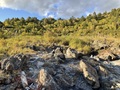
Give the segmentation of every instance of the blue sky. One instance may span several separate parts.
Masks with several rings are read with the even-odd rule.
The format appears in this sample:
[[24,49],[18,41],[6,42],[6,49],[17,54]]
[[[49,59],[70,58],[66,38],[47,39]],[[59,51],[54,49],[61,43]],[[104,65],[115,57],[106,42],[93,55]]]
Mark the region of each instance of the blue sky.
[[81,17],[83,15],[87,15],[94,12],[98,12],[96,13],[102,12],[109,11],[114,8],[120,8],[120,0],[98,0],[100,1],[94,0],[0,0],[0,21],[3,21],[8,18],[18,17],[19,18],[23,17],[26,18],[29,16],[32,17],[38,17],[36,18],[41,19],[45,17],[63,18],[70,18],[72,16],[77,17]]
[[36,13],[32,13],[22,10],[16,10],[5,8],[4,9],[0,8],[0,21],[3,21],[8,18],[15,18],[16,17],[21,18],[22,17],[26,18],[30,16],[31,17],[37,17],[39,19],[43,18],[45,16],[41,16]]

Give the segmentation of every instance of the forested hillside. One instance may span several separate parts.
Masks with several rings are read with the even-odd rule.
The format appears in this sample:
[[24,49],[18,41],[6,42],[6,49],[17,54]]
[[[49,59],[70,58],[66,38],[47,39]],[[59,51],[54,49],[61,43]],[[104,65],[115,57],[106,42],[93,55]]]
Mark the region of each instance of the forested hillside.
[[28,17],[27,19],[21,18],[17,18],[7,19],[3,22],[0,22],[0,53],[3,54],[3,53],[9,55],[21,52],[33,52],[30,48],[26,48],[26,46],[34,45],[37,46],[44,45],[48,45],[52,43],[56,43],[61,45],[70,46],[70,47],[78,50],[87,53],[91,50],[91,44],[93,40],[103,40],[107,39],[107,41],[111,40],[115,41],[119,41],[120,37],[120,8],[116,9],[114,9],[109,12],[100,13],[96,14],[95,12],[86,17],[83,16],[80,18],[71,17],[70,19],[64,19],[60,18],[56,20],[57,19],[51,18],[44,18],[41,20],[39,20],[35,17]]

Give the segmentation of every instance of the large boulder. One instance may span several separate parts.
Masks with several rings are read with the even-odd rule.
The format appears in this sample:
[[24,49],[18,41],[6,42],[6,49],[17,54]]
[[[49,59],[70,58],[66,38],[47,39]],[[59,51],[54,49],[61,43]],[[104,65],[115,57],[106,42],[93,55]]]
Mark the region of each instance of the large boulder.
[[56,65],[53,64],[45,66],[40,70],[38,77],[39,85],[41,85],[41,87],[47,90],[92,90],[92,87],[88,84],[83,76],[80,72],[79,69],[75,70],[77,69],[73,69],[69,66],[67,66],[62,64],[58,64]]
[[100,78],[100,82],[101,86],[100,89],[105,90],[119,90],[120,88],[120,67],[119,60],[115,60],[117,61],[110,61],[110,63],[108,64],[104,63],[100,66],[99,67],[98,73],[99,73]]
[[25,55],[19,54],[17,55],[9,57],[11,58],[3,59],[1,62],[1,69],[7,71],[11,71],[21,69],[26,69],[27,65],[27,62],[29,59],[30,58],[29,55]]
[[93,88],[99,88],[100,86],[99,81],[99,77],[95,68],[92,67],[87,61],[83,60],[81,60],[80,63],[80,68],[82,71],[84,76],[89,84],[93,86]]
[[59,87],[55,82],[53,78],[47,71],[48,70],[42,69],[41,69],[38,76],[38,80],[39,82],[45,90],[59,90]]

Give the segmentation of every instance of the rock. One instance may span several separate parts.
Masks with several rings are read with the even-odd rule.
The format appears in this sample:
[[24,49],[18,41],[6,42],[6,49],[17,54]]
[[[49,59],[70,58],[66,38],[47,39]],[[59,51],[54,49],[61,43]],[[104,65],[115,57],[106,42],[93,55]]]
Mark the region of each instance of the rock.
[[43,66],[44,64],[44,62],[38,61],[37,64],[37,68],[39,68]]
[[86,81],[82,75],[80,77],[79,75],[79,79],[78,77],[76,81],[75,88],[72,90],[93,90],[91,86],[87,83],[86,82]]
[[87,61],[83,60],[81,60],[80,63],[80,68],[82,71],[84,76],[89,84],[93,86],[93,88],[99,88],[100,86],[99,81],[99,77],[96,70],[94,70],[96,69],[92,67]]
[[110,63],[106,64],[107,63],[102,63],[102,66],[100,66],[100,70],[98,70],[100,78],[100,82],[101,86],[100,88],[102,88],[104,90],[118,90],[116,89],[120,88],[119,84],[120,84],[119,80],[120,82],[120,66],[119,65],[115,65],[115,63],[119,63],[119,60],[115,60],[117,61],[110,61]]
[[98,50],[105,49],[109,47],[109,45],[107,45],[106,40],[104,42],[102,41],[95,40],[92,44],[93,48],[96,50]]
[[1,69],[4,70],[7,62],[10,60],[8,59],[3,59],[1,62]]
[[83,54],[82,59],[87,60],[91,59],[90,58],[89,56],[84,56]]
[[65,56],[62,49],[58,47],[59,48],[56,48],[54,55],[54,56],[58,63],[63,63],[65,60]]
[[52,59],[54,54],[50,53],[46,53],[42,55],[41,58],[45,60],[49,60]]
[[21,59],[20,66],[21,70],[24,70],[28,68],[27,66],[27,62],[30,60],[30,56],[28,55],[23,55]]
[[118,57],[110,51],[106,50],[102,50],[104,51],[101,51],[98,55],[99,58],[103,60],[110,60],[108,61],[114,60]]
[[73,50],[75,49],[68,48],[66,51],[66,58],[77,58],[77,51]]
[[[18,54],[7,58],[2,60],[1,59],[0,80],[0,90],[49,90],[98,90],[119,90],[120,88],[120,60],[117,58],[116,60],[116,54],[112,53],[112,51],[104,50],[100,50],[98,55],[90,55],[92,56],[82,54],[78,55],[78,52],[75,51],[67,47],[65,48],[67,49],[62,49],[62,47],[58,46],[51,46],[50,49],[46,47],[46,51],[43,50],[36,54],[26,55],[22,54]],[[109,62],[107,61],[101,61],[100,56],[104,58],[102,59],[109,60]],[[68,51],[64,52],[62,51],[65,50],[68,49]],[[84,59],[80,61],[79,60],[79,59]],[[65,58],[65,53],[67,54]],[[69,55],[72,53],[74,55]],[[113,54],[114,56],[110,55]],[[14,71],[11,73],[9,72]],[[103,54],[100,53],[104,52],[103,53]],[[79,58],[77,57],[80,56]],[[57,64],[60,63],[62,64]],[[5,73],[8,72],[10,73]]]
[[115,66],[120,66],[120,60],[115,60],[117,61],[111,61],[110,63]]
[[9,60],[9,62],[7,62],[4,70],[8,72],[6,73],[12,73],[14,68],[13,62],[12,64]]
[[100,77],[101,75],[103,79],[104,78],[107,77],[109,73],[107,69],[106,70],[103,66],[99,66],[99,70],[98,70]]
[[40,84],[45,88],[43,89],[50,90],[59,90],[59,87],[55,82],[53,78],[45,69],[41,69],[38,76],[38,80]]
[[[12,79],[11,75],[4,73],[1,69],[0,72],[0,85],[9,85],[9,84],[13,83],[12,81],[13,77]],[[0,87],[1,87],[2,86],[0,86]],[[0,88],[0,90],[1,90],[1,89]]]
[[7,60],[9,59],[5,59],[1,61],[1,69],[5,71],[6,72],[7,70],[7,73],[12,73],[12,72],[14,68],[13,62],[12,64],[11,61]]
[[64,73],[62,74],[58,74],[55,76],[55,80],[58,85],[64,89],[66,88],[67,90],[67,87],[72,87],[74,85],[73,80],[73,78],[69,77],[71,76]]
[[28,83],[25,72],[23,70],[21,73],[21,81],[24,88],[26,88],[28,85]]
[[[120,44],[116,45],[118,44],[116,44],[111,47],[110,48],[111,51],[117,55],[120,55]],[[118,57],[119,58],[120,60],[120,57]]]
[[27,62],[29,59],[30,58],[29,55],[25,55],[19,54],[18,55],[12,56],[9,58],[5,59],[1,61],[1,69],[5,70],[6,71],[11,71],[21,69],[26,69],[27,65]]
[[54,55],[56,57],[60,57],[61,59],[65,59],[65,55],[63,54],[63,50],[62,49],[58,47],[59,48],[56,48]]

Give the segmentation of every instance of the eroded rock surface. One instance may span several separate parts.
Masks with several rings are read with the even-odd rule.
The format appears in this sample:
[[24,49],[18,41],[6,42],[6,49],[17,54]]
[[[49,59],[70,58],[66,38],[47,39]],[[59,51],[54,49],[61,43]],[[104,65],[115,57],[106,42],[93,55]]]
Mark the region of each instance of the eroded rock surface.
[[99,77],[95,68],[92,67],[89,63],[84,60],[81,60],[80,63],[80,67],[82,71],[84,76],[89,84],[93,86],[93,88],[99,88],[100,86],[99,81]]
[[7,58],[2,60],[0,63],[0,90],[119,90],[120,88],[120,61],[119,59],[109,60],[110,59],[108,56],[106,61],[104,57],[102,61],[98,56],[93,56],[85,55],[81,56],[78,58],[75,56],[79,54],[68,49],[64,53],[62,47],[56,47],[50,49],[52,50],[48,51],[43,51],[45,50],[40,51],[36,54],[26,55],[22,54],[18,54]]

